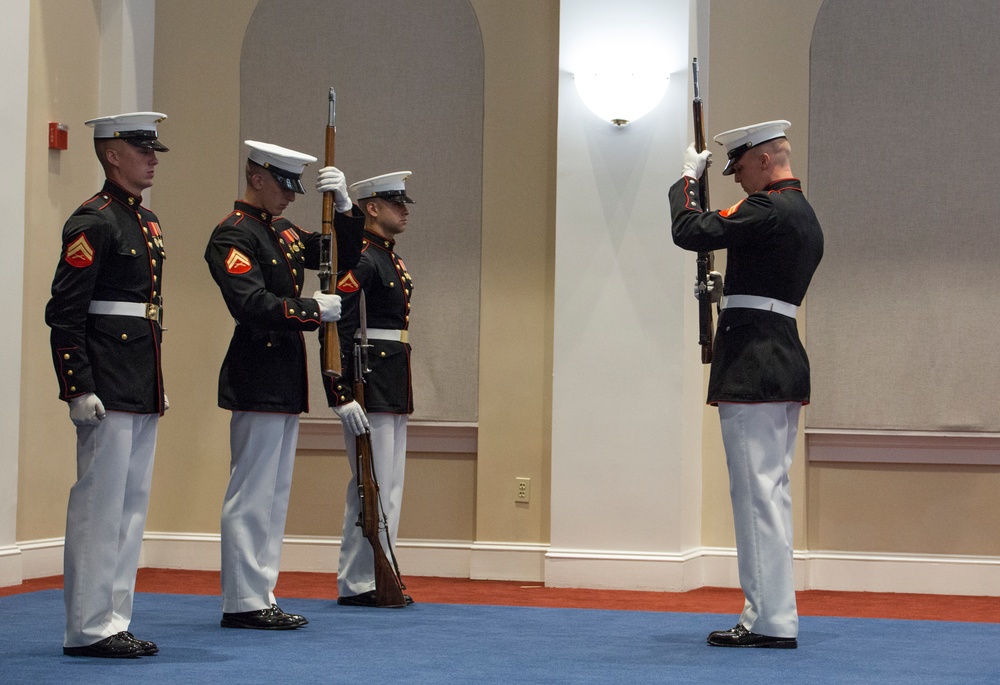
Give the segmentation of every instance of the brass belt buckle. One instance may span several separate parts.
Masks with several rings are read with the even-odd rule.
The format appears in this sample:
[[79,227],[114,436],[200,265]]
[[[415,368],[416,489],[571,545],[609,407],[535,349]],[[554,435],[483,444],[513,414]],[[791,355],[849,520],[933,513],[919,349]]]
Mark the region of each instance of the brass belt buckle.
[[147,304],[146,309],[145,318],[155,321],[159,324],[161,323],[161,309],[160,305],[154,304]]

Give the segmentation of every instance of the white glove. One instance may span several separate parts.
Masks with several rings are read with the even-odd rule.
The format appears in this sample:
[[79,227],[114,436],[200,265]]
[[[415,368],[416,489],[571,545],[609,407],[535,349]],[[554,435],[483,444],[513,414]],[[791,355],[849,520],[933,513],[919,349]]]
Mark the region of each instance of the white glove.
[[358,402],[353,400],[345,405],[332,407],[334,411],[341,420],[345,431],[357,436],[359,436],[367,432],[370,428],[368,419],[364,411]]
[[93,393],[87,393],[81,396],[73,398],[69,401],[70,417],[73,423],[78,426],[89,425],[96,425],[105,418],[106,412],[103,404],[99,398]]
[[318,303],[320,310],[320,319],[324,322],[333,322],[337,321],[341,318],[342,308],[341,296],[325,293],[321,291],[316,291],[312,296]]
[[706,168],[711,162],[711,153],[707,150],[701,152],[697,152],[693,143],[691,143],[686,150],[682,170],[682,175],[685,176],[700,179]]
[[[719,302],[723,294],[723,277],[721,273],[716,271],[710,271],[707,276],[707,291],[710,296],[710,300],[713,304]],[[694,294],[696,299],[699,299],[700,291],[699,283],[696,281],[694,287]]]
[[165,412],[170,409],[170,405],[168,397],[164,393],[164,410]]
[[319,170],[316,182],[316,188],[320,193],[333,192],[336,211],[342,213],[348,213],[353,205],[348,193],[348,187],[345,176],[338,168],[332,167],[324,167]]

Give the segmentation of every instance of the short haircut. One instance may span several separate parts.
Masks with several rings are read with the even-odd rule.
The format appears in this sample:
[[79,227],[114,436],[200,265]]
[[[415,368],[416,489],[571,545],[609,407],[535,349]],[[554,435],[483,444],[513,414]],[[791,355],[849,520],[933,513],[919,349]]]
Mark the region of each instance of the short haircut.
[[102,167],[106,172],[109,166],[106,156],[107,150],[111,148],[116,139],[108,138],[95,138],[94,141],[95,154],[96,154]]
[[251,183],[251,179],[253,175],[266,173],[267,171],[263,166],[247,158],[247,163],[245,169],[245,178],[248,185]]

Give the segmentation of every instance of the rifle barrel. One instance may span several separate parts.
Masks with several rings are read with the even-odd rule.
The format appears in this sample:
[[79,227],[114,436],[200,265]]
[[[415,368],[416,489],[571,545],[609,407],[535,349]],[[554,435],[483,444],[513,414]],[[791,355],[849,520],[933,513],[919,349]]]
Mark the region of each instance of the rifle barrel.
[[[319,275],[321,290],[326,293],[334,293],[336,289],[336,272],[338,260],[336,237],[334,225],[334,192],[323,193]],[[325,375],[336,379],[342,375],[341,348],[336,322],[325,322],[323,326],[323,351],[322,370]],[[325,140],[325,166],[334,166],[336,129],[335,124],[335,106],[336,96],[334,90],[331,86],[328,96],[328,121]]]
[[[708,274],[714,267],[714,255],[710,252],[698,252],[696,262],[697,269],[699,310],[699,344],[701,348],[702,363],[707,364],[712,362],[713,353],[714,327],[711,296],[708,292]],[[693,84],[693,111],[695,142],[695,147],[698,152],[705,151],[707,143],[705,133],[704,108],[700,93],[699,73],[697,59],[695,57],[692,64]],[[700,203],[703,211],[709,211],[710,204],[707,166],[698,185]]]

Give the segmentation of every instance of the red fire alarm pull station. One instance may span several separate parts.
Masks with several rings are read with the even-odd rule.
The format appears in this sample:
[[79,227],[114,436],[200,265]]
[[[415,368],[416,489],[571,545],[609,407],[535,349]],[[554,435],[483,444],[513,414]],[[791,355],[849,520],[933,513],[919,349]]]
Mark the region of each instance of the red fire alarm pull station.
[[49,126],[48,149],[65,150],[68,148],[68,126],[57,122],[50,122]]

